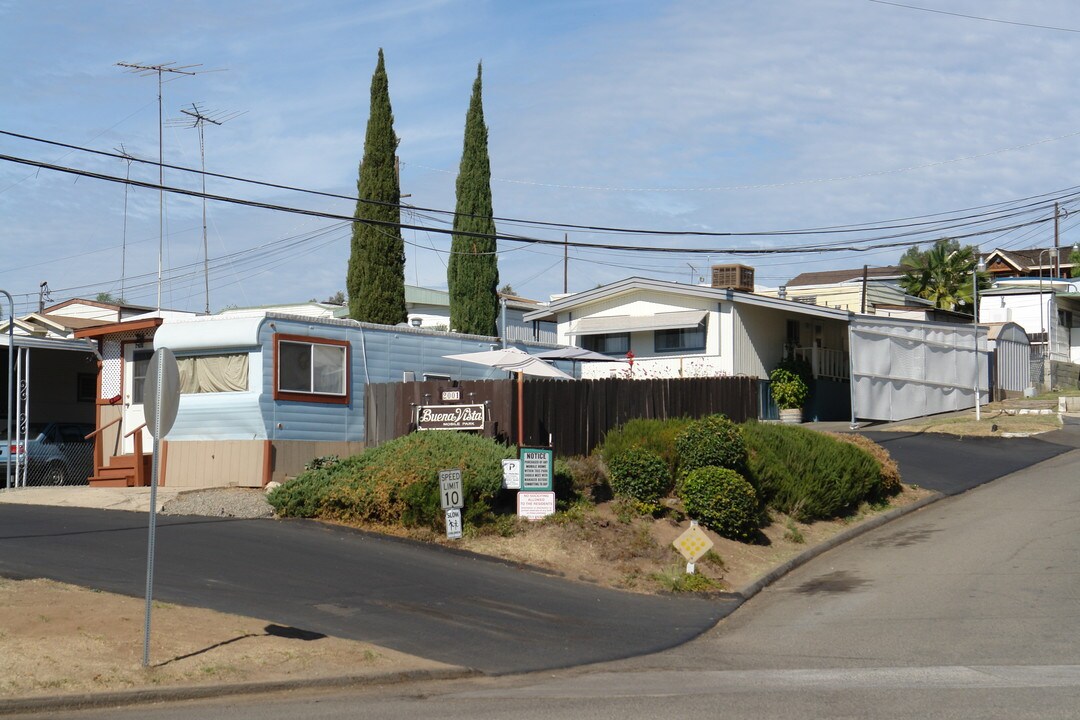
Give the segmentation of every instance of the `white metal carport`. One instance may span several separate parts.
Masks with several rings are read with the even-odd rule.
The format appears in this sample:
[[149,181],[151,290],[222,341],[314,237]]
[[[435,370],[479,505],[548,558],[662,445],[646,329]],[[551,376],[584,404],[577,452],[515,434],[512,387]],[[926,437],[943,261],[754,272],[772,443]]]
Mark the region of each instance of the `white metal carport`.
[[892,421],[974,407],[977,391],[980,404],[988,397],[988,371],[986,347],[987,327],[973,325],[874,317],[861,315],[850,319],[849,338],[851,370],[852,424],[858,419]]

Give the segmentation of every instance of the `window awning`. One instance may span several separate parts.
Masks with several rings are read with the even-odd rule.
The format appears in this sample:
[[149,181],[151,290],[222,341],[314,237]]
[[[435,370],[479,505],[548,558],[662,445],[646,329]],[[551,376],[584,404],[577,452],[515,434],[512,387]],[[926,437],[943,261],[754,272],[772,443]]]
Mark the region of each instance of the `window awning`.
[[652,331],[656,330],[694,328],[703,322],[709,311],[703,310],[692,310],[662,313],[646,316],[610,316],[588,317],[577,320],[567,334],[573,336]]

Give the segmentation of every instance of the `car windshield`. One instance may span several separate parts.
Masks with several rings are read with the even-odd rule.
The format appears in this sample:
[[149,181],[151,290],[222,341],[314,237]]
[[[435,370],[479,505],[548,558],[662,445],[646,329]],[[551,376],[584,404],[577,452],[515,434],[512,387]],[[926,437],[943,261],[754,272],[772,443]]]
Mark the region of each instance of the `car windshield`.
[[[30,423],[27,435],[29,438],[33,439],[37,437],[44,431],[46,424],[42,423]],[[8,437],[6,423],[4,425],[0,425],[0,442],[7,441]],[[18,436],[17,428],[13,425],[11,429],[12,436],[13,438]]]

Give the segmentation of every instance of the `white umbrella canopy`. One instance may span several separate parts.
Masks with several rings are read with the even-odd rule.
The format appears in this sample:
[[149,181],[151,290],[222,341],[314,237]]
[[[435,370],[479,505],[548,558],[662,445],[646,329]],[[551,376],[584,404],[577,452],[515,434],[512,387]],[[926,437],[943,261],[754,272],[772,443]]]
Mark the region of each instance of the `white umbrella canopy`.
[[495,350],[442,356],[444,358],[488,366],[496,369],[522,373],[529,376],[565,379],[574,379],[572,376],[550,365],[539,358],[514,348],[507,348]]
[[625,358],[614,357],[597,352],[578,347],[564,347],[539,353],[534,356],[544,360],[570,360],[580,362],[625,362]]

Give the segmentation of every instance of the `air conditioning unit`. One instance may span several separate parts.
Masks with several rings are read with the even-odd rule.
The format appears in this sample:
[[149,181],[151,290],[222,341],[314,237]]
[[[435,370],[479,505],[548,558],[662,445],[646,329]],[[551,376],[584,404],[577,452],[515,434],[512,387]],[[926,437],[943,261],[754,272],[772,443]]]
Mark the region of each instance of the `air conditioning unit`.
[[739,290],[752,293],[754,289],[754,268],[739,264],[731,264],[729,265],[713,265],[711,286],[715,288],[725,288]]

